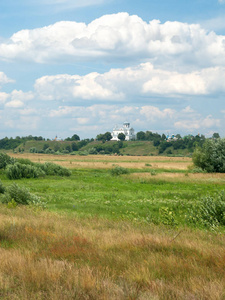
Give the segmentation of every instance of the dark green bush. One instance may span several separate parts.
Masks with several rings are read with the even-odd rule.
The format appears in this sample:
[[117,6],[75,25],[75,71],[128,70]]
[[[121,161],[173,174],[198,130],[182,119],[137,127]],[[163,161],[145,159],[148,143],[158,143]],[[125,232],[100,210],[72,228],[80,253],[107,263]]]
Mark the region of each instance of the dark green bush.
[[0,179],[0,194],[1,194],[5,192],[5,188],[2,183]]
[[47,162],[43,164],[35,164],[44,171],[46,175],[54,175],[65,176],[69,176],[71,175],[71,171],[68,169],[56,164],[48,162]]
[[12,201],[13,200],[18,204],[28,204],[32,197],[32,195],[27,189],[23,187],[19,187],[17,184],[13,183],[12,185],[8,186],[4,195],[1,199],[3,203],[8,203]]
[[124,168],[120,166],[115,166],[115,167],[111,169],[111,174],[114,176],[116,176],[124,174],[128,174],[129,172],[130,171],[126,168]]
[[33,166],[36,164],[31,161],[32,160],[21,158],[17,158],[16,161],[21,164],[31,165]]
[[31,147],[29,150],[30,153],[37,153],[37,151],[36,147]]
[[32,205],[44,208],[46,204],[45,202],[41,201],[40,197],[30,193],[29,190],[24,187],[19,187],[17,184],[13,183],[13,184],[7,187],[5,192],[1,197],[0,199],[2,203],[14,203],[24,205]]
[[192,159],[195,166],[199,167],[208,172],[219,172],[224,173],[225,171],[225,139],[219,139],[211,140],[207,139],[203,145],[202,149],[199,148],[194,151]]
[[15,163],[15,159],[11,157],[5,153],[0,153],[0,169],[5,169],[8,164],[13,164]]
[[13,179],[30,178],[37,178],[37,177],[45,175],[46,174],[42,171],[43,170],[32,165],[26,164],[21,164],[17,162],[18,163],[16,163],[12,165],[7,165],[6,170],[6,174],[9,179]]

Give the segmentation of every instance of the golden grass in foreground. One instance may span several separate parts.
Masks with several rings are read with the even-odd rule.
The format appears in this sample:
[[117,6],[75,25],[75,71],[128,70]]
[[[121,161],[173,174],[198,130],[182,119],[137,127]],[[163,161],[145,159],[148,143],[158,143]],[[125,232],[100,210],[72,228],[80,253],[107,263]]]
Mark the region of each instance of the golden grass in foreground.
[[137,226],[124,222],[119,222],[97,219],[78,219],[69,217],[65,215],[58,215],[47,212],[35,212],[26,208],[9,209],[1,205],[0,212],[0,298],[5,299],[122,299],[225,299],[225,237],[222,235],[185,229],[174,239],[179,231],[173,229],[151,226]]

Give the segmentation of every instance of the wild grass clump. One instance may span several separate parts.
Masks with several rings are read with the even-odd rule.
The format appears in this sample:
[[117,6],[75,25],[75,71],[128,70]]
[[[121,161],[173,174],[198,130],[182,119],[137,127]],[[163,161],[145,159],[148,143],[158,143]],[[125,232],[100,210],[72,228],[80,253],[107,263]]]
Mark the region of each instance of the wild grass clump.
[[23,164],[16,162],[16,163],[12,165],[12,164],[7,165],[6,170],[6,174],[8,178],[12,180],[16,179],[27,178],[37,178],[45,175],[45,171],[44,173],[41,168],[38,168],[32,165],[27,164]]
[[165,225],[168,225],[173,226],[178,224],[174,211],[172,210],[168,207],[161,207],[159,210],[159,223],[161,223]]
[[195,204],[190,210],[189,208],[189,213],[190,213],[188,217],[189,222],[203,226],[209,228],[214,228],[220,226],[224,226],[225,224],[225,192],[223,191],[218,194],[214,196],[206,196],[202,198],[200,203]]
[[130,171],[126,168],[119,166],[114,166],[116,167],[112,168],[110,172],[111,172],[111,175],[116,176],[118,176],[124,174],[128,174],[129,172]]
[[6,190],[4,192],[1,196],[0,199],[1,203],[12,204],[28,205],[32,205],[44,208],[46,204],[37,196],[29,192],[29,190],[24,187],[21,187],[19,186],[15,183],[14,183],[4,189]]

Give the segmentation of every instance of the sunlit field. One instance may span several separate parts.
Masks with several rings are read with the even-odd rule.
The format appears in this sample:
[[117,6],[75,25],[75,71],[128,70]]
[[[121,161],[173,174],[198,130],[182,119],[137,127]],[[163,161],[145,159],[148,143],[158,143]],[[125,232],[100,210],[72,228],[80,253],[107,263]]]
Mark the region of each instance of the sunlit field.
[[[223,195],[225,180],[225,174],[216,174],[194,173],[191,158],[177,157],[162,157],[146,156],[142,157],[122,156],[87,156],[24,154],[13,154],[14,157],[25,158],[42,163],[50,161],[71,169],[72,173],[71,177],[49,176],[32,179],[22,179],[14,181],[19,185],[28,188],[31,192],[47,202],[47,207],[43,210],[27,206],[17,206],[1,204],[0,208],[0,298],[5,299],[169,299],[225,299],[225,244],[224,225],[202,222],[196,212],[199,206],[217,195]],[[118,166],[128,169],[126,174],[116,175],[111,172]],[[6,187],[13,182],[6,178],[3,169],[0,174],[0,179]]]
[[14,154],[11,156],[18,158],[22,157],[27,158],[35,162],[43,162],[49,161],[60,164],[65,167],[72,168],[78,168],[105,169],[112,168],[116,164],[123,167],[129,168],[146,169],[146,165],[151,164],[152,168],[174,169],[181,170],[186,170],[191,163],[191,159],[186,157],[172,157],[150,156],[126,156],[92,155],[85,156],[71,155],[57,155],[35,154],[28,153],[24,154]]

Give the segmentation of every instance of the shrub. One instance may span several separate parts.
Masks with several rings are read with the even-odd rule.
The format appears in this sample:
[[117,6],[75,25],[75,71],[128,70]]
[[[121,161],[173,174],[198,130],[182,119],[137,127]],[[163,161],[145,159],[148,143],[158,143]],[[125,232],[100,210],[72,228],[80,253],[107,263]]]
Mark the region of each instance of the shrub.
[[17,161],[17,162],[21,164],[31,165],[33,166],[36,164],[34,163],[28,159],[20,158],[19,158],[15,160]]
[[95,147],[93,147],[89,149],[88,152],[90,155],[97,154],[98,153]]
[[202,149],[199,148],[194,151],[193,156],[193,163],[198,167],[199,167],[208,172],[219,172],[224,173],[225,171],[225,139],[218,139],[214,140],[206,140],[204,144],[203,145]]
[[18,204],[28,205],[29,204],[33,204],[38,203],[39,205],[41,201],[39,197],[30,193],[29,190],[23,187],[19,187],[17,184],[13,183],[13,184],[7,187],[5,192],[3,196],[1,198],[1,202],[4,203],[10,203],[13,201],[14,201]]
[[69,176],[71,175],[71,171],[68,169],[56,164],[47,162],[43,164],[35,164],[40,168],[43,170],[46,175],[54,175],[65,176]]
[[36,167],[32,165],[26,164],[22,164],[17,162],[13,165],[7,165],[6,172],[7,177],[10,179],[14,179],[29,178],[37,178],[37,177],[45,175],[45,174],[41,169]]
[[15,163],[15,159],[4,153],[0,153],[0,169],[5,169],[8,164],[13,164]]
[[5,188],[2,183],[0,179],[0,194],[1,194],[5,192]]
[[47,154],[53,154],[56,152],[50,148],[46,148],[48,149],[44,150],[44,153]]
[[65,149],[61,151],[63,152],[61,153],[65,154],[69,154],[69,151]]
[[37,153],[37,151],[36,147],[31,147],[29,150],[30,153]]
[[123,174],[128,174],[129,172],[130,171],[126,168],[121,167],[119,166],[115,166],[115,167],[111,169],[111,173],[113,176],[117,176]]
[[206,171],[199,167],[195,167],[193,168],[192,168],[190,172],[193,173],[206,173]]

